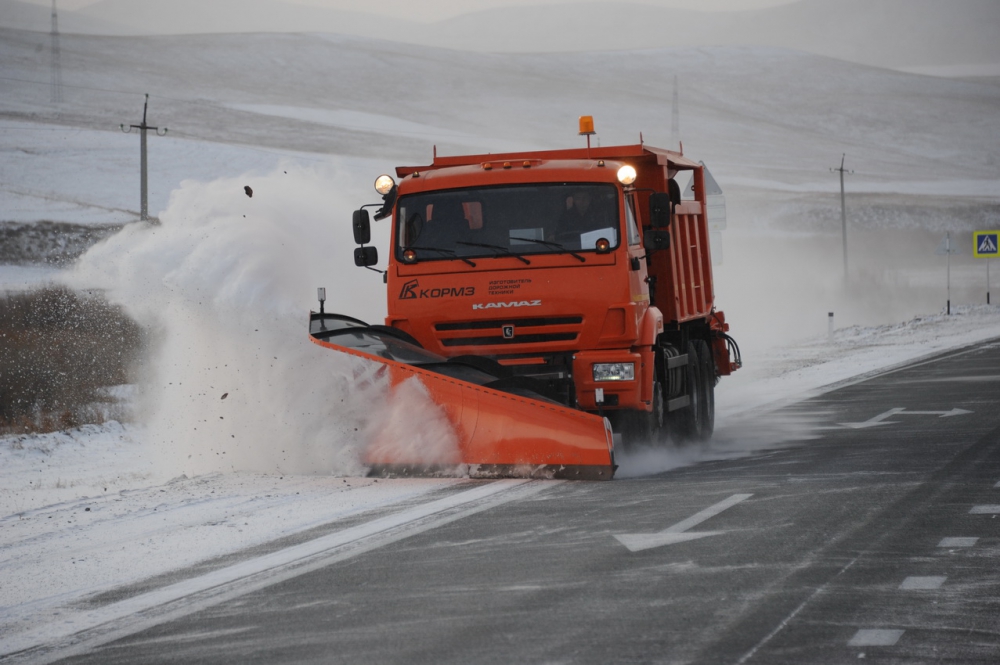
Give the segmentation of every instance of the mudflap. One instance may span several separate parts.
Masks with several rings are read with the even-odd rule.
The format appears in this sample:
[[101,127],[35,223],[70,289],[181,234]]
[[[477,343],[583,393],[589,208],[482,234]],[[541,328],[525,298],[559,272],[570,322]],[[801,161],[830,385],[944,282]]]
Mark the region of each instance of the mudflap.
[[442,459],[427,459],[423,452],[387,439],[400,437],[397,429],[384,435],[376,430],[364,454],[364,461],[376,475],[457,475],[481,478],[514,477],[595,480],[612,480],[616,467],[614,459],[614,434],[607,419],[526,394],[514,394],[489,387],[498,377],[459,362],[453,367],[448,361],[417,346],[406,336],[341,315],[312,313],[310,324],[311,341],[323,347],[381,364],[387,370],[390,392],[415,379],[424,393],[445,416],[457,440],[457,455]]

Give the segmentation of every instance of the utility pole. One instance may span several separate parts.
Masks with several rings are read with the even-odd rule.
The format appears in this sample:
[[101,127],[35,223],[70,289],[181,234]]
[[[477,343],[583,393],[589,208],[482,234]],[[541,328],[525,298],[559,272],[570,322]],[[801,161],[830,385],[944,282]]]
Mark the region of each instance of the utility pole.
[[853,170],[845,170],[844,163],[846,152],[842,156],[842,161],[839,168],[831,168],[830,172],[839,172],[840,176],[841,209],[842,225],[843,247],[843,268],[845,282],[848,278],[848,259],[847,236],[846,211],[845,202],[844,173],[853,174]]
[[138,129],[140,133],[141,156],[140,217],[142,221],[148,221],[148,201],[147,170],[147,145],[146,134],[147,130],[153,130],[157,136],[162,136],[166,134],[168,130],[165,126],[160,134],[160,128],[147,125],[148,93],[145,96],[144,109],[142,123],[138,125],[133,124],[128,126],[128,130],[124,124],[120,124],[120,129],[125,133],[131,133],[131,129]]
[[951,243],[950,234],[949,230],[935,251],[935,255],[947,255],[947,307],[946,311],[949,316],[951,313],[950,280],[950,256],[953,254],[960,254],[961,250],[956,246]]
[[52,0],[51,25],[51,53],[52,57],[51,66],[51,99],[53,103],[62,103],[60,52],[56,0]]
[[679,144],[680,140],[679,127],[679,103],[678,78],[675,74],[673,87],[672,108],[671,139],[671,145],[675,144]]

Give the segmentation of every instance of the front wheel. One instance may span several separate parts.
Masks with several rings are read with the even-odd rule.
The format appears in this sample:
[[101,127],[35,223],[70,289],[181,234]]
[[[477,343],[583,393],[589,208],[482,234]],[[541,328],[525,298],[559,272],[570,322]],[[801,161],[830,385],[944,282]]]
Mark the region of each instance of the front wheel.
[[609,414],[615,431],[620,432],[625,450],[634,450],[636,446],[644,444],[658,445],[667,442],[667,428],[665,408],[662,386],[658,380],[653,383],[652,411],[626,410],[620,410]]

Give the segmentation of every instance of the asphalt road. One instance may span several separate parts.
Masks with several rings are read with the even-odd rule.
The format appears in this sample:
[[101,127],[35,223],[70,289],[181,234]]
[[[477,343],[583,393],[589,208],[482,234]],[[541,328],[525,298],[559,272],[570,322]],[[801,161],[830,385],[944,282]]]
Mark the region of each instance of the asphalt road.
[[991,342],[840,388],[772,415],[777,420],[809,414],[816,437],[739,458],[704,463],[648,477],[602,482],[471,483],[443,492],[390,522],[365,521],[332,529],[309,561],[213,586],[112,623],[113,629],[91,630],[51,648],[23,655],[39,662],[84,663],[702,663],[854,663],[858,661],[1000,663],[1000,347]]

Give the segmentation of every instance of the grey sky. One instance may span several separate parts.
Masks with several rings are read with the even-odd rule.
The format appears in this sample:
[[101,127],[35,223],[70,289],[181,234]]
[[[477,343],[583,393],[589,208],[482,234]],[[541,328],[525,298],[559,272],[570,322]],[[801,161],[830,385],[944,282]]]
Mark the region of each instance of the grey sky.
[[[410,0],[380,0],[376,2],[368,0],[278,0],[293,4],[340,9],[395,16],[411,20],[430,21],[443,19],[469,12],[506,6],[537,4],[565,4],[581,0],[539,0],[535,2],[528,0],[421,0],[417,2]],[[750,10],[791,3],[796,0],[620,0],[635,4],[646,4],[654,6],[705,11],[729,11]],[[57,5],[60,9],[73,10],[96,4],[102,0],[57,0]],[[51,0],[21,0],[33,4],[51,6]],[[210,4],[213,0],[205,0],[205,4]],[[164,0],[165,4],[169,5],[169,0]]]

